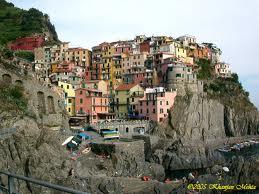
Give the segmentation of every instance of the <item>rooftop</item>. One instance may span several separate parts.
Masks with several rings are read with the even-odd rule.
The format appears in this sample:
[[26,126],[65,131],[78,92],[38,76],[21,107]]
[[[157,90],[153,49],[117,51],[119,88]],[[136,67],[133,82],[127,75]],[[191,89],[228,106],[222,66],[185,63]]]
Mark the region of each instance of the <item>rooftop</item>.
[[114,90],[119,91],[129,90],[138,84],[136,83],[132,84],[122,84],[118,86],[118,87]]

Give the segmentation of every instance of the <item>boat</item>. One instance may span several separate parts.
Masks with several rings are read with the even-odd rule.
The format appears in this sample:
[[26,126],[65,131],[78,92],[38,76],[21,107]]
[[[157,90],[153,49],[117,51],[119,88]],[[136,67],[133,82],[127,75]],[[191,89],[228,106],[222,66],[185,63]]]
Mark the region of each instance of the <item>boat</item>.
[[229,148],[218,148],[217,150],[221,152],[225,152],[226,153],[231,151],[231,149]]
[[82,152],[82,154],[86,154],[90,152],[92,150],[90,149],[92,148],[89,147],[85,148]]
[[62,146],[63,146],[69,143],[74,137],[75,136],[71,136],[67,138],[62,144]]

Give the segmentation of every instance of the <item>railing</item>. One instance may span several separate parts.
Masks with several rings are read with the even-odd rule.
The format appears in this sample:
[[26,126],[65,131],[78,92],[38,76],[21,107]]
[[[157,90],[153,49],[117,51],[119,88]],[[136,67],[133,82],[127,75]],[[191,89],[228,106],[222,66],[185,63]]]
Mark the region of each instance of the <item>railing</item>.
[[6,187],[4,187],[0,179],[0,193],[5,192],[9,194],[18,194],[15,190],[14,180],[16,179],[31,183],[41,186],[56,190],[61,191],[66,193],[77,194],[88,194],[88,193],[75,190],[70,188],[57,185],[48,182],[37,180],[32,178],[19,175],[13,174],[14,173],[0,171],[0,175],[4,175],[8,177],[8,186]]

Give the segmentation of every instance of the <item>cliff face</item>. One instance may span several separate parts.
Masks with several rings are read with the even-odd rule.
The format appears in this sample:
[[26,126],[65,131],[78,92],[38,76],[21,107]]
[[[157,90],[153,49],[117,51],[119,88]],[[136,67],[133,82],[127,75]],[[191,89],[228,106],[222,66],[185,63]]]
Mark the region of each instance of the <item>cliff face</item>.
[[259,128],[259,119],[257,110],[252,106],[230,106],[221,102],[222,99],[218,99],[212,98],[204,93],[200,95],[196,94],[185,96],[178,96],[176,99],[174,108],[170,113],[167,121],[155,128],[152,133],[161,136],[165,143],[164,146],[154,151],[152,160],[163,165],[166,171],[171,172],[169,171],[188,169],[195,169],[211,167],[217,164],[221,164],[225,163],[224,157],[219,152],[214,151],[218,146],[222,146],[225,142],[229,142],[237,140],[243,136],[250,135],[257,135]]

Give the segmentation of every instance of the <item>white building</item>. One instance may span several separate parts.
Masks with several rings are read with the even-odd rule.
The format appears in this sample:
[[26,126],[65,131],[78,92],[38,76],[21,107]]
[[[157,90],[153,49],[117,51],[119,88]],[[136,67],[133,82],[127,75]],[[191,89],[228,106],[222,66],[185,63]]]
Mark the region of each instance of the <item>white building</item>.
[[218,78],[219,77],[231,77],[231,72],[230,65],[226,63],[222,62],[223,63],[217,63],[215,66],[215,72]]

